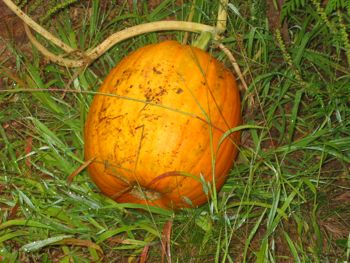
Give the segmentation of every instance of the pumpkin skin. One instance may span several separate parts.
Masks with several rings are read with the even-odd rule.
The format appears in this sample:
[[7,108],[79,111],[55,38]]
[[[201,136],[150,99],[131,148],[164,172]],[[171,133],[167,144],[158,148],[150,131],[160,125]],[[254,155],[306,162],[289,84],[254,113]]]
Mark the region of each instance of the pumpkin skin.
[[[196,207],[208,201],[208,197],[204,191],[200,176],[213,185],[213,173],[215,178],[215,186],[219,190],[223,184],[237,154],[237,146],[240,136],[239,132],[233,133],[222,142],[218,148],[219,142],[226,130],[240,125],[240,96],[234,77],[225,67],[209,54],[200,49],[182,44],[175,41],[167,41],[142,47],[126,57],[111,71],[99,89],[100,94],[96,94],[89,111],[85,128],[85,160],[95,159],[88,167],[88,171],[93,181],[103,193],[118,202],[146,204],[169,209],[176,209],[184,207]],[[212,160],[215,160],[215,168],[212,167]]]

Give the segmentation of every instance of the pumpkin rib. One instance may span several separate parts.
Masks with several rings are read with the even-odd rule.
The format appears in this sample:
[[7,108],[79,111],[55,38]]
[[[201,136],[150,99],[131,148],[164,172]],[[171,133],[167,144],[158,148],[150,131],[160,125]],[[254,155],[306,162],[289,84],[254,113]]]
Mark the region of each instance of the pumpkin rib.
[[[108,89],[108,85],[105,85],[105,83],[108,83],[112,81],[113,80],[113,76],[115,73],[117,71],[122,68],[126,64],[130,62],[128,61],[132,58],[129,56],[122,60],[120,64],[119,64],[113,69],[112,70],[111,74],[109,74],[103,83],[100,90],[101,92],[105,92],[105,88],[106,89]],[[95,101],[100,102],[98,106],[96,106],[98,112],[101,112],[105,101],[109,98],[108,97],[103,95],[99,95],[102,97],[100,100],[95,100],[94,99],[93,104]],[[96,140],[95,145],[97,148],[98,146],[97,152],[100,152],[104,150],[102,149],[101,148],[102,144],[101,146]],[[96,139],[102,137],[101,134],[97,134],[99,135],[95,136]],[[91,108],[94,108],[94,105],[91,105]],[[97,116],[95,115],[91,115],[95,118]],[[104,131],[103,129],[99,129],[99,131]],[[139,57],[143,55],[141,54],[139,54]],[[134,55],[136,55],[137,50]],[[88,120],[87,123],[90,123]],[[91,122],[94,123],[94,122],[95,121]]]
[[[177,59],[181,61],[182,59],[182,57],[180,57],[185,55],[182,53],[181,56],[177,57],[179,58]],[[175,184],[173,188],[176,188],[176,186]],[[176,177],[176,180],[178,180],[178,177]],[[168,192],[173,190],[170,190],[172,189],[168,190]],[[159,130],[161,134],[161,132],[163,131]],[[165,77],[165,78],[166,79],[168,76]],[[183,48],[182,46],[181,48]]]
[[[217,70],[217,69],[222,67],[222,65],[218,61],[211,57],[209,59],[207,65],[208,68],[204,71],[200,61],[198,61],[198,57],[199,57],[204,54],[206,56],[210,56],[209,54],[199,49],[195,49],[191,47],[189,47],[193,53],[193,56],[196,61],[196,63],[201,72],[203,79],[204,77],[205,82],[205,86],[210,95],[210,96],[213,100],[215,105],[221,116],[226,124],[227,128],[229,127],[228,123],[226,121],[224,116],[223,116],[213,93],[208,82],[208,78],[210,80],[211,78],[207,75],[213,72],[210,70]],[[209,99],[206,100],[209,102]],[[216,71],[215,74],[213,75],[216,75]]]

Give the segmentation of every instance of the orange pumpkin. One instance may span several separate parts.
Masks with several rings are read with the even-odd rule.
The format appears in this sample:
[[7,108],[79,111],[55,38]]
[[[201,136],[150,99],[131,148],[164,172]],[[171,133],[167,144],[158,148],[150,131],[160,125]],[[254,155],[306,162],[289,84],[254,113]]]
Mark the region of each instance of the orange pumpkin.
[[238,132],[232,134],[221,143],[219,143],[225,131],[240,124],[240,98],[234,77],[225,67],[209,54],[200,49],[182,44],[175,41],[167,41],[157,44],[149,45],[139,49],[126,57],[111,71],[95,96],[88,114],[85,130],[85,160],[95,158],[88,168],[89,175],[104,194],[119,202],[147,204],[169,209],[197,206],[209,200],[203,188],[203,179],[220,189],[237,154]]

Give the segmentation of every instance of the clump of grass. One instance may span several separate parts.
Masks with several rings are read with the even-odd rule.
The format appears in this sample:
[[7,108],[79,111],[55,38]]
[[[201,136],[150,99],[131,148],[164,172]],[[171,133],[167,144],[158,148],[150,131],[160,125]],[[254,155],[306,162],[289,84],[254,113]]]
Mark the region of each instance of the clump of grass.
[[[293,4],[283,15],[288,24],[291,44],[287,45],[269,29],[262,1],[232,1],[228,7],[229,18],[226,32],[222,41],[234,54],[249,84],[248,92],[242,95],[243,103],[253,94],[255,105],[250,109],[244,104],[245,124],[264,129],[249,128],[243,134],[239,157],[218,197],[215,210],[211,202],[197,209],[185,209],[176,213],[152,207],[141,212],[138,205],[118,204],[102,196],[90,180],[85,171],[76,176],[72,184],[68,185],[65,179],[83,163],[83,130],[85,119],[93,94],[109,71],[120,59],[139,47],[169,37],[182,41],[184,34],[171,32],[143,35],[118,44],[84,70],[64,68],[44,60],[34,48],[30,54],[24,53],[7,43],[15,63],[11,71],[0,65],[3,87],[0,91],[0,209],[0,259],[6,262],[31,261],[49,262],[56,258],[63,262],[89,262],[93,261],[120,262],[127,259],[136,261],[147,246],[149,262],[160,261],[162,230],[165,222],[172,220],[171,252],[173,261],[182,262],[270,262],[289,261],[304,262],[349,260],[350,243],[349,184],[350,145],[349,68],[349,12],[341,5],[332,7],[323,6],[316,1]],[[170,17],[186,21],[191,14],[193,21],[214,24],[218,5],[216,1],[198,1],[178,5],[172,0],[165,1],[151,10],[145,0],[138,5],[129,6],[126,2],[118,4],[108,1],[109,8],[99,9],[100,2],[95,0],[90,3],[81,2],[63,6],[62,10],[78,8],[80,17],[71,17],[75,12],[58,12],[49,25],[57,36],[72,47],[84,50],[95,46],[111,33],[126,27],[150,21],[157,21]],[[208,50],[229,67],[229,60],[212,45]],[[41,1],[19,1],[29,8]],[[61,51],[47,43],[48,48],[57,54]],[[191,34],[189,42],[196,38]],[[1,65],[8,61],[3,58]]]

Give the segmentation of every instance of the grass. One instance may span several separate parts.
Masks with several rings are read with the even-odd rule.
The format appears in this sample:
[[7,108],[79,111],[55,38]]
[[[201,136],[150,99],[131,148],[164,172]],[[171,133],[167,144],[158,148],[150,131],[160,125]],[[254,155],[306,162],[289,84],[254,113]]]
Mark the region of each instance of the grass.
[[[182,40],[185,33],[174,32],[152,33],[133,38],[115,46],[82,72],[48,63],[33,47],[26,53],[14,42],[2,40],[2,53],[7,52],[11,55],[1,57],[0,68],[3,86],[0,92],[0,259],[5,262],[136,262],[144,250],[149,247],[148,256],[150,262],[161,262],[161,243],[163,227],[166,222],[173,221],[170,248],[173,262],[347,262],[350,257],[350,176],[350,79],[349,60],[350,10],[342,1],[328,1],[324,7],[315,1],[308,3],[301,1],[286,1],[282,14],[288,26],[289,40],[284,38],[283,28],[277,25],[277,31],[265,13],[269,1],[230,1],[227,33],[221,41],[233,52],[249,85],[248,93],[242,94],[244,124],[264,127],[260,129],[251,128],[244,131],[239,156],[225,185],[218,195],[216,210],[211,202],[197,209],[185,209],[176,213],[156,208],[141,211],[137,205],[115,203],[101,195],[84,171],[75,177],[72,184],[67,183],[66,178],[83,163],[83,127],[92,95],[109,71],[120,59],[139,47],[167,38]],[[186,20],[191,9],[191,1],[178,6],[174,0],[165,0],[151,9],[151,1],[139,1],[138,6],[129,6],[127,1],[93,1],[52,1],[51,19],[43,18],[45,27],[71,46],[85,50],[95,46],[112,33],[129,26],[168,18]],[[194,2],[193,21],[214,24],[218,2],[199,0]],[[33,17],[41,16],[40,1],[19,1]],[[227,56],[210,45],[209,52],[230,67]],[[47,48],[59,54],[59,49],[47,43]],[[248,106],[249,96],[254,96],[254,105]],[[190,35],[189,43],[195,39],[195,35]],[[50,88],[63,90],[54,92]]]

